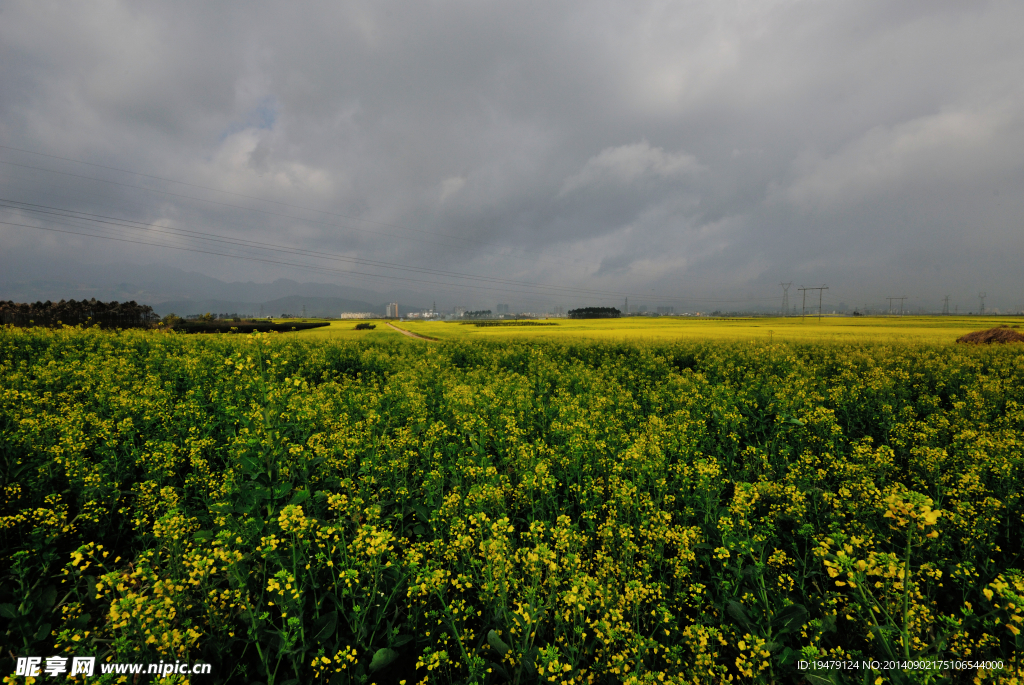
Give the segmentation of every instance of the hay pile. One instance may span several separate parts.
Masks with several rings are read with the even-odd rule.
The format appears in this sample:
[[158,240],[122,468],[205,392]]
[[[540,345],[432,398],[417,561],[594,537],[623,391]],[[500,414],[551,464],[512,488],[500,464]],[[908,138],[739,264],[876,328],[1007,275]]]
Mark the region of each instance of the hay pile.
[[1005,325],[998,327],[982,331],[978,331],[966,334],[957,339],[956,343],[984,344],[1001,343],[1024,342],[1024,334],[1012,329]]

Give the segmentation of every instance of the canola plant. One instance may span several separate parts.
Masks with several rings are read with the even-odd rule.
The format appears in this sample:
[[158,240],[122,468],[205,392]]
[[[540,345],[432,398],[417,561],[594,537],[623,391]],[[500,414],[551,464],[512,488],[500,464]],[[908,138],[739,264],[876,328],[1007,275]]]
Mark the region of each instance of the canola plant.
[[[0,619],[5,675],[22,655],[96,656],[101,662],[205,661],[214,667],[196,683],[816,683],[1021,682],[1024,677],[1024,504],[1024,355],[1020,349],[875,344],[523,342],[305,341],[278,334],[194,337],[154,332],[0,328]],[[88,682],[131,682],[110,673]]]

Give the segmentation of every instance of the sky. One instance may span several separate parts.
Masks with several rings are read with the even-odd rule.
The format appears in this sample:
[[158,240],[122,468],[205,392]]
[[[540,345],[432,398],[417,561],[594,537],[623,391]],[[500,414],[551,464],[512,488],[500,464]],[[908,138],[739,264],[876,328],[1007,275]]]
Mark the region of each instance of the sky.
[[76,263],[172,266],[225,280],[267,282],[280,278],[343,284],[382,292],[403,287],[448,305],[546,310],[554,306],[671,305],[679,311],[779,307],[786,282],[791,304],[801,305],[799,288],[827,285],[825,307],[886,309],[888,297],[904,297],[907,308],[975,310],[984,292],[987,310],[1024,310],[1024,69],[1024,2],[756,0],[535,2],[437,1],[224,2],[0,0],[0,222],[0,269],[57,280]]

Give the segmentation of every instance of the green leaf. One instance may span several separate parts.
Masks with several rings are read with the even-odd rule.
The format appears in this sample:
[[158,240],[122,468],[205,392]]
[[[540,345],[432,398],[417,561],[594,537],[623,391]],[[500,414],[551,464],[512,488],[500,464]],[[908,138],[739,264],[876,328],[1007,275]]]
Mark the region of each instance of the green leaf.
[[40,606],[44,609],[49,610],[54,606],[57,596],[57,590],[53,587],[48,587],[42,594],[40,601]]
[[751,631],[751,623],[742,604],[736,601],[730,601],[726,608],[727,613],[740,625],[749,632]]
[[491,629],[487,634],[487,641],[490,646],[503,656],[510,650],[509,645],[504,642],[495,630]]
[[208,540],[213,538],[213,533],[208,530],[197,530],[193,535],[193,539],[197,541]]
[[778,634],[790,633],[799,630],[803,624],[808,612],[803,605],[797,604],[786,607],[775,616],[772,622],[773,628],[776,628]]
[[258,458],[251,455],[243,455],[240,459],[240,465],[243,472],[247,474],[256,473],[261,471],[262,463]]
[[389,648],[383,648],[376,651],[371,661],[369,668],[370,672],[376,672],[387,667],[399,656],[398,652]]
[[509,672],[500,664],[490,662],[488,666],[494,673],[498,675],[501,680],[498,682],[512,682],[513,678]]
[[837,628],[837,617],[834,615],[826,615],[822,620],[822,628],[823,632],[836,632]]
[[297,505],[301,504],[307,500],[310,496],[309,490],[302,489],[295,492],[289,503],[289,504],[293,505]]
[[530,649],[530,650],[524,657],[521,662],[521,665],[525,672],[531,676],[536,676],[538,672],[535,664],[536,658],[539,654],[539,648],[535,646]]
[[823,672],[809,671],[804,673],[804,676],[807,681],[813,685],[838,685],[837,671],[827,671]]
[[333,635],[336,629],[338,620],[338,611],[333,611],[320,616],[313,624],[313,640],[320,643]]
[[17,617],[16,608],[13,604],[4,603],[6,604],[0,604],[0,617],[9,619],[13,619]]
[[422,505],[415,504],[411,507],[417,514],[421,520],[425,523],[429,523],[430,519],[430,513],[427,508]]
[[51,630],[51,625],[47,623],[40,626],[35,635],[35,640],[39,641],[44,639],[50,634]]

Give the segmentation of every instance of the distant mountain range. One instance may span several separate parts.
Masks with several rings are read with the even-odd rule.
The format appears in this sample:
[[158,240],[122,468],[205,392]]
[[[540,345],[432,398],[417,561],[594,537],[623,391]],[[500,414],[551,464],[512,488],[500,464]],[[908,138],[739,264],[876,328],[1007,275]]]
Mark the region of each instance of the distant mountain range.
[[382,293],[367,289],[326,283],[310,282],[303,283],[287,279],[279,279],[269,283],[227,282],[198,273],[160,265],[139,266],[130,264],[98,265],[73,265],[61,270],[61,276],[53,277],[54,270],[48,269],[49,278],[34,278],[30,271],[5,268],[0,281],[0,300],[24,302],[94,299],[105,301],[134,301],[152,306],[159,315],[173,313],[183,316],[206,313],[260,314],[261,305],[265,315],[301,315],[304,305],[308,316],[335,316],[344,312],[370,312],[383,314],[387,302],[398,302],[402,311],[415,311],[431,307],[420,292],[399,290]]

